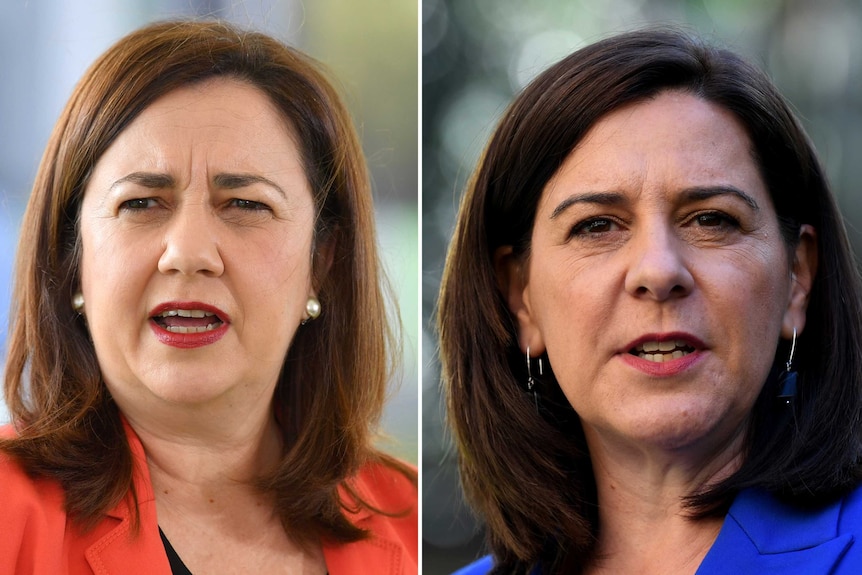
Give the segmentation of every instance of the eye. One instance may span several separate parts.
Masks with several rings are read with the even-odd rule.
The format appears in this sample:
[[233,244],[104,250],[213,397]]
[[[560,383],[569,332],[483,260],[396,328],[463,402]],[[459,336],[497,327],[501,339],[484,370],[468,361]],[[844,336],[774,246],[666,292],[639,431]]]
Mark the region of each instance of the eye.
[[619,230],[619,225],[613,219],[605,217],[594,217],[583,221],[575,225],[571,232],[571,236],[579,236],[600,234]]
[[270,210],[269,206],[260,202],[245,199],[233,198],[230,203],[230,207],[235,207],[242,210],[256,211],[261,210]]
[[716,211],[704,212],[696,214],[690,221],[696,226],[706,228],[731,228],[735,229],[739,227],[739,221],[735,218],[725,213]]
[[120,210],[140,211],[155,207],[159,204],[155,198],[135,198],[123,202],[120,206]]

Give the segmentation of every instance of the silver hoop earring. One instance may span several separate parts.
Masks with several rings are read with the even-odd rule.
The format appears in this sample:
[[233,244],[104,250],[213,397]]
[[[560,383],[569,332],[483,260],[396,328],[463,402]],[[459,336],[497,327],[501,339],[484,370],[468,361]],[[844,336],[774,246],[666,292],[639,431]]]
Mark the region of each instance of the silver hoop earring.
[[[532,376],[530,348],[528,345],[526,351],[526,363],[528,378],[526,387],[528,392],[532,395],[537,414],[538,412],[538,394],[536,388],[537,380]],[[538,357],[538,370],[539,376],[543,376],[543,365],[542,358]]]
[[305,310],[307,317],[301,322],[303,326],[310,321],[316,319],[321,314],[322,308],[320,303],[318,299],[314,296],[310,296],[306,303]]
[[80,314],[83,310],[84,306],[84,297],[81,291],[74,293],[72,300],[72,306],[74,310]]
[[779,392],[778,399],[786,405],[791,406],[797,393],[797,372],[792,369],[792,364],[795,352],[797,336],[797,331],[794,326],[792,337],[790,350],[788,359],[786,363],[785,370],[779,378]]

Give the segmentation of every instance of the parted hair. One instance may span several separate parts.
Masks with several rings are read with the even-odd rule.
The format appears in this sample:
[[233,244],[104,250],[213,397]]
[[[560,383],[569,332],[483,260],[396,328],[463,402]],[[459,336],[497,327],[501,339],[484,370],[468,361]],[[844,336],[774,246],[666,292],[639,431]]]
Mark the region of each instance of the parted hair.
[[528,376],[513,317],[498,287],[493,256],[500,246],[512,246],[515,257],[528,258],[536,207],[548,181],[595,123],[611,111],[671,89],[687,92],[731,112],[746,129],[752,145],[751,151],[775,206],[789,258],[793,256],[802,223],[816,228],[818,268],[810,296],[805,330],[797,344],[794,365],[799,374],[798,392],[792,408],[777,400],[777,378],[788,355],[788,341],[779,342],[773,370],[755,404],[746,433],[741,467],[733,475],[685,500],[694,518],[724,515],[738,491],[756,486],[796,504],[815,504],[838,496],[860,482],[860,432],[862,425],[862,322],[859,275],[842,220],[813,147],[790,108],[765,74],[732,52],[677,29],[655,28],[616,35],[582,48],[546,70],[519,94],[504,114],[468,184],[446,262],[438,306],[440,349],[450,426],[458,449],[462,484],[470,502],[485,521],[497,574],[528,574],[538,566],[542,573],[578,573],[592,556],[599,526],[595,483],[580,420],[563,395],[545,357],[545,373],[538,385],[540,409],[523,389]]
[[[79,287],[80,236],[78,218],[84,190],[96,162],[116,138],[149,104],[174,89],[222,76],[248,83],[265,93],[294,132],[315,204],[314,249],[329,247],[325,257],[313,257],[315,286],[324,314],[298,330],[285,358],[273,401],[286,446],[279,468],[258,480],[258,488],[272,496],[287,533],[301,543],[322,539],[347,543],[367,536],[345,517],[345,508],[365,505],[348,482],[362,464],[377,460],[416,480],[414,472],[372,447],[398,345],[387,320],[383,292],[386,285],[378,260],[370,183],[360,145],[347,110],[320,65],[302,53],[260,33],[244,31],[220,22],[175,21],[149,25],[122,38],[92,65],[74,91],[48,142],[21,226],[4,393],[18,437],[0,442],[1,449],[18,459],[31,475],[56,479],[65,490],[67,512],[84,528],[90,528],[125,497],[135,498],[132,480],[133,463],[121,416],[104,383],[84,319],[72,309],[71,297]],[[342,502],[338,492],[339,485],[353,496]]]

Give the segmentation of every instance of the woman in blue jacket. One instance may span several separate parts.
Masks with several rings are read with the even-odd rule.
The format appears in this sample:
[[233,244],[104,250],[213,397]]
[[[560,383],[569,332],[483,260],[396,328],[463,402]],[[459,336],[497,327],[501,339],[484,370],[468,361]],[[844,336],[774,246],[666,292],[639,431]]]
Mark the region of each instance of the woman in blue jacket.
[[467,496],[486,522],[492,555],[462,573],[862,573],[862,493],[860,489],[860,424],[862,417],[862,321],[858,275],[839,213],[812,146],[788,106],[764,74],[733,54],[671,29],[622,34],[581,49],[541,74],[506,111],[468,188],[446,265],[439,308],[439,325],[450,418],[460,453],[461,476]]

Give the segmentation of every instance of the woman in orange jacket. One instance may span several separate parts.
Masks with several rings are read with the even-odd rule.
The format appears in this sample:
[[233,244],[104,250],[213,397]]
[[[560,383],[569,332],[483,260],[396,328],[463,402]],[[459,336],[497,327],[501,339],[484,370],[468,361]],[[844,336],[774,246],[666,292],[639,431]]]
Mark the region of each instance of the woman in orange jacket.
[[13,421],[0,439],[0,571],[18,573],[417,573],[416,471],[371,447],[372,431],[381,411],[389,367],[390,336],[383,306],[368,176],[355,133],[341,101],[312,60],[266,36],[215,23],[170,22],[146,27],[122,39],[94,64],[77,87],[51,136],[22,225],[5,391]]

